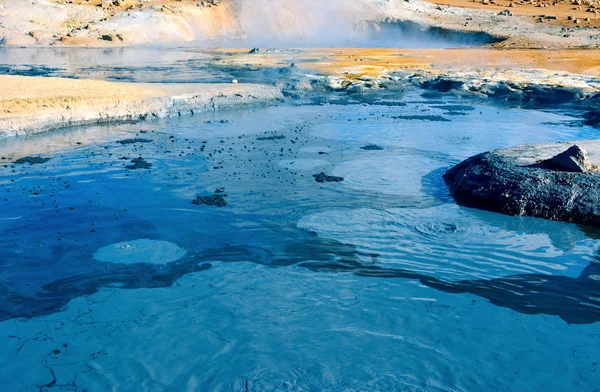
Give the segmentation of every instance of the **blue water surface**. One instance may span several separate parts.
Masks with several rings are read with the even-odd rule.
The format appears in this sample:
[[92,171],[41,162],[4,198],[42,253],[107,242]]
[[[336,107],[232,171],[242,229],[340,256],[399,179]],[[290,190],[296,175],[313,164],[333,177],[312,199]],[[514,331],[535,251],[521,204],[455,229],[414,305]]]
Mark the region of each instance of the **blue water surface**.
[[[597,245],[598,231],[583,226],[523,217],[512,217],[456,206],[440,177],[446,169],[471,155],[492,149],[525,143],[594,138],[599,130],[581,125],[578,113],[503,108],[450,99],[431,101],[411,93],[398,99],[407,106],[383,104],[281,106],[215,113],[132,124],[80,128],[0,141],[4,157],[0,173],[0,379],[7,390],[224,391],[594,391],[600,384],[600,272]],[[15,158],[38,154],[52,159],[43,165],[14,164]],[[194,205],[192,199],[223,195],[228,206]],[[312,176],[321,172],[345,178],[341,183],[317,183]],[[140,156],[153,165],[150,169],[130,170],[125,167]],[[185,251],[174,263],[156,249]],[[140,251],[147,262],[129,262],[128,255]],[[117,143],[128,138],[143,138],[151,142]],[[376,143],[382,150],[360,149]],[[177,246],[160,248],[163,241]]]

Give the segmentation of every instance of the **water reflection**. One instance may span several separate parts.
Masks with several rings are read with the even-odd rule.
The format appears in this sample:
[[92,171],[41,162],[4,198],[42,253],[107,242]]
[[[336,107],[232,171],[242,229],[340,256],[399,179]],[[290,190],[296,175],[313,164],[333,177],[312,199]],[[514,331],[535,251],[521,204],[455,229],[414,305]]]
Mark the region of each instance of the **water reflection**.
[[351,272],[359,276],[365,276],[383,278],[393,278],[417,280],[425,286],[448,293],[459,294],[472,294],[487,299],[494,305],[511,309],[517,312],[531,315],[542,314],[558,316],[569,324],[588,324],[600,321],[600,256],[597,261],[590,263],[577,278],[557,275],[527,274],[509,276],[488,280],[463,280],[455,282],[444,281],[432,276],[403,269],[384,268],[377,266],[364,265],[357,261],[346,258],[332,263],[304,263],[300,265],[313,271],[325,272]]

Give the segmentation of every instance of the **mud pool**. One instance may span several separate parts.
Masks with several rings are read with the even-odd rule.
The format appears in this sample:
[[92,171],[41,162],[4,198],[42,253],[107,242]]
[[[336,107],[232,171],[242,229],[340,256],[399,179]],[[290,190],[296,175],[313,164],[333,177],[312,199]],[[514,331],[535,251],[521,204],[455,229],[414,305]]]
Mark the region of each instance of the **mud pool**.
[[[445,98],[430,100],[411,93],[397,102],[348,105],[291,105],[191,116],[132,124],[78,128],[26,138],[1,140],[0,182],[0,380],[15,390],[210,390],[214,391],[423,390],[437,391],[594,390],[600,383],[600,269],[596,230],[566,223],[506,216],[457,206],[449,196],[440,175],[450,166],[478,152],[525,143],[595,138],[599,130],[582,125],[581,113],[500,108]],[[52,158],[41,164],[14,164],[23,155]],[[141,157],[152,165],[150,169],[128,170],[132,160]],[[322,172],[345,180],[318,184],[313,175]],[[223,207],[191,201],[216,196],[228,202]],[[152,142],[118,143],[135,137]]]

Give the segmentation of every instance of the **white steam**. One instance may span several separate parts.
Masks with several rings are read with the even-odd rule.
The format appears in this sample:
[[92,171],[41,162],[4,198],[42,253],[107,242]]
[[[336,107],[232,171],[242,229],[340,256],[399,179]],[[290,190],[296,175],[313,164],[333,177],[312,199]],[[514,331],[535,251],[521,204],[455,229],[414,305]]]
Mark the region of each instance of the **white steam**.
[[356,34],[356,26],[363,22],[358,2],[343,0],[254,0],[238,2],[238,18],[240,27],[248,39],[256,41],[257,45],[298,44],[314,46],[326,46],[336,43],[350,42]]

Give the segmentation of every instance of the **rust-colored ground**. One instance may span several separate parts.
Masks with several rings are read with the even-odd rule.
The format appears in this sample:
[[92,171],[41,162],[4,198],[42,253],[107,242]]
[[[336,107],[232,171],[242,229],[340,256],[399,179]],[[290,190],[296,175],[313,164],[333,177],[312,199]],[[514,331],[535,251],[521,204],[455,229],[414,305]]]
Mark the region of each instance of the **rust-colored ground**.
[[[590,1],[577,1],[527,1],[495,0],[461,0],[427,0],[435,4],[499,12],[503,10],[509,10],[512,14],[528,16],[537,21],[542,15],[547,16],[556,16],[556,21],[545,17],[543,23],[554,24],[575,28],[578,26],[585,27],[593,27],[600,28],[600,2]],[[570,15],[573,20],[568,20]]]
[[[303,50],[291,53],[247,54],[246,50],[236,50],[236,56],[223,58],[222,63],[228,65],[251,66],[286,66],[295,61],[301,68],[328,75],[342,75],[347,72],[353,75],[362,75],[377,76],[390,71],[406,69],[438,69],[442,70],[450,68],[517,69],[543,69],[559,72],[567,72],[600,77],[600,50],[504,50],[489,48],[473,48],[467,49],[323,49]],[[232,50],[223,50],[224,53]]]

